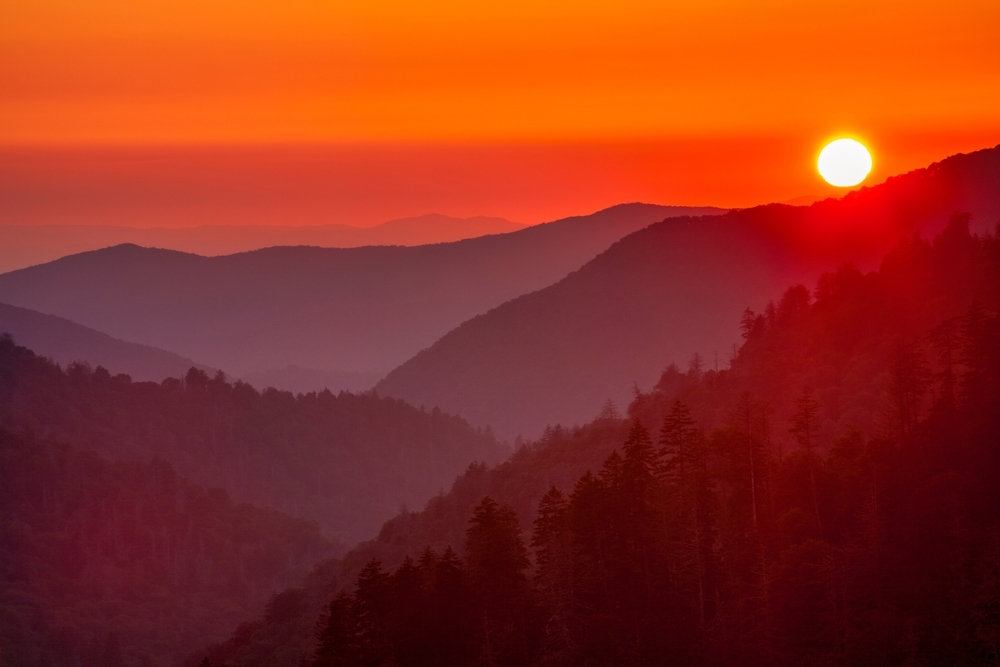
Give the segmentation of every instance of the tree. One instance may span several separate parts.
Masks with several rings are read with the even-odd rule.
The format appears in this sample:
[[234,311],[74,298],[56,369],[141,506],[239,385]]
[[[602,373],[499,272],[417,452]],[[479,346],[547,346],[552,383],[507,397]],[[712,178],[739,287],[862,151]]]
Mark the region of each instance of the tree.
[[648,511],[654,484],[658,458],[647,429],[636,419],[623,446],[622,477],[622,491],[628,504],[627,509],[639,522]]
[[906,437],[919,421],[921,399],[927,388],[930,374],[922,354],[915,344],[897,338],[889,354],[890,398],[899,428],[899,437]]
[[804,387],[801,395],[796,401],[796,411],[791,418],[789,430],[799,444],[805,451],[808,458],[808,466],[810,477],[810,483],[815,516],[822,532],[822,521],[820,515],[815,479],[814,452],[816,434],[819,430],[819,416],[820,404],[815,400],[812,390],[808,387]]
[[440,556],[432,554],[431,558],[421,557],[420,568],[428,582],[428,603],[426,611],[429,617],[428,642],[430,649],[430,664],[441,665],[460,665],[469,663],[476,624],[476,618],[462,561],[449,546]]
[[347,667],[355,663],[357,651],[352,598],[345,592],[341,591],[329,604],[324,618],[319,624],[318,645],[312,667]]
[[649,433],[639,421],[635,419],[623,447],[622,472],[615,505],[617,511],[616,524],[620,580],[619,588],[624,606],[637,616],[648,613],[652,603],[653,574],[655,557],[654,516],[657,458]]
[[697,427],[687,406],[676,400],[665,420],[660,434],[661,474],[665,488],[666,500],[664,522],[668,527],[668,538],[671,542],[671,553],[675,561],[674,568],[695,591],[699,626],[703,628],[712,612],[714,562],[713,545],[715,537],[715,498],[707,468],[707,450],[704,435]]
[[941,391],[934,406],[935,411],[951,414],[956,408],[955,365],[959,348],[959,334],[957,318],[950,318],[931,330],[928,336],[938,356],[938,360],[943,368],[935,377],[940,380]]
[[380,561],[372,559],[361,571],[358,578],[352,609],[356,630],[356,638],[358,650],[358,665],[374,667],[387,664],[392,654],[389,627],[389,617],[392,603],[389,573],[385,572]]
[[492,498],[486,496],[474,510],[467,533],[466,548],[470,579],[478,601],[479,616],[482,620],[481,633],[482,659],[485,664],[508,665],[526,664],[530,651],[529,626],[530,620],[529,587],[526,571],[530,564],[516,514],[511,507],[497,504]]
[[661,476],[677,485],[680,479],[684,478],[694,464],[694,451],[695,441],[698,435],[698,430],[688,408],[678,400],[674,403],[664,421],[660,434],[659,444],[661,448],[660,454],[662,461]]
[[701,354],[697,352],[695,352],[690,359],[688,375],[695,383],[700,382],[702,375],[704,364],[703,358]]
[[389,632],[394,650],[394,663],[411,667],[428,664],[432,648],[428,645],[430,628],[427,610],[428,602],[423,579],[423,574],[410,557],[406,557],[403,562],[390,577],[391,603],[389,610]]
[[536,567],[535,582],[546,615],[545,630],[545,654],[560,660],[565,659],[572,653],[575,643],[570,632],[575,604],[571,537],[569,519],[569,504],[562,492],[553,486],[540,500],[532,537],[532,546],[535,553]]

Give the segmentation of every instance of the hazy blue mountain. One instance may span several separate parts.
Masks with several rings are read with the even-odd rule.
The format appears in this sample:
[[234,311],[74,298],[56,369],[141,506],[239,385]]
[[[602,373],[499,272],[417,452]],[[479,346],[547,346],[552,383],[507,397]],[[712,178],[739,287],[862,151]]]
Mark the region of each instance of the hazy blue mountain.
[[870,270],[899,238],[919,232],[929,237],[941,230],[954,210],[973,213],[973,230],[992,229],[1000,220],[1000,147],[952,158],[851,194],[800,208],[777,204],[730,212],[722,216],[672,218],[627,236],[579,270],[548,288],[517,298],[467,321],[391,373],[375,387],[379,393],[461,414],[475,424],[490,424],[500,437],[537,436],[547,424],[579,424],[594,416],[608,398],[627,404],[635,386],[649,388],[665,366],[674,361],[685,368],[695,351],[701,354],[706,369],[725,365],[732,346],[740,340],[739,315],[748,306],[759,312],[791,283],[812,284],[820,273],[848,261]]
[[542,224],[513,232],[448,243],[413,247],[379,246],[345,249],[306,247],[276,247],[228,256],[212,257],[125,245],[74,255],[49,263],[0,275],[0,301],[58,315],[117,337],[169,349],[221,369],[234,376],[295,366],[326,372],[384,372],[395,367],[463,321],[515,297],[553,283],[629,233],[670,216],[720,211],[629,203],[589,215]]

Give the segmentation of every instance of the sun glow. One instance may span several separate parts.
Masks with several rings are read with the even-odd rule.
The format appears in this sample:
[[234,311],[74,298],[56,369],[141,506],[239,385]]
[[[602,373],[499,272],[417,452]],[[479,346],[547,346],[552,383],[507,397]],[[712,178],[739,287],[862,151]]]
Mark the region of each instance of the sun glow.
[[834,141],[825,146],[820,154],[817,165],[819,173],[828,183],[837,187],[851,187],[859,184],[867,177],[872,168],[872,159],[871,155],[865,146],[856,140],[848,138],[842,138]]

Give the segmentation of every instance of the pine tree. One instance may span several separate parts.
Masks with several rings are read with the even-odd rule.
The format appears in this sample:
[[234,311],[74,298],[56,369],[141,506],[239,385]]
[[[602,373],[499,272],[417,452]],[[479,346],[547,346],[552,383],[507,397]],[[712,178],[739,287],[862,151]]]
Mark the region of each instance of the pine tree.
[[890,397],[899,428],[900,438],[909,434],[919,421],[921,400],[927,388],[930,374],[922,354],[915,344],[897,338],[889,355],[889,371],[891,380]]
[[819,429],[819,416],[820,405],[814,398],[812,390],[808,387],[804,387],[802,394],[796,401],[796,411],[791,418],[789,430],[799,444],[806,452],[808,459],[808,465],[812,498],[816,520],[822,533],[822,521],[820,516],[815,476],[814,449],[816,445],[816,435]]
[[471,663],[477,614],[474,610],[465,570],[461,560],[448,546],[440,556],[434,556],[432,567],[427,559],[421,559],[421,567],[428,567],[430,581],[428,612],[431,618],[428,641],[433,650],[431,664],[440,665],[462,665]]
[[664,519],[675,569],[685,585],[689,584],[695,595],[699,626],[703,627],[712,613],[714,584],[715,498],[707,468],[707,447],[703,433],[697,427],[686,405],[676,400],[663,423],[660,436],[662,464],[661,471],[665,491]]
[[959,330],[956,318],[950,318],[931,330],[928,336],[938,356],[938,360],[942,366],[942,370],[934,376],[940,381],[940,393],[934,405],[934,411],[951,415],[956,410],[956,394],[955,367],[959,350]]
[[520,665],[526,662],[531,649],[529,636],[530,590],[526,572],[530,563],[517,518],[513,508],[499,505],[492,499],[486,496],[474,510],[467,533],[466,548],[470,579],[478,600],[479,617],[482,621],[481,630],[482,659],[485,664],[506,665]]
[[390,578],[391,602],[389,609],[389,626],[388,630],[394,650],[393,658],[395,663],[412,667],[428,664],[431,650],[427,643],[429,634],[429,620],[426,612],[427,598],[421,571],[407,556]]
[[358,652],[358,665],[375,667],[388,664],[392,654],[392,649],[389,630],[389,611],[391,604],[390,576],[383,568],[381,562],[373,559],[360,571],[354,596],[353,613],[356,625]]
[[347,667],[354,664],[357,659],[357,650],[355,630],[355,620],[353,614],[353,600],[348,594],[342,591],[330,603],[318,629],[318,645],[312,667]]
[[546,616],[544,653],[551,659],[561,661],[571,656],[575,643],[570,633],[575,609],[572,546],[569,519],[569,503],[562,493],[553,486],[541,499],[532,537],[532,547],[535,553],[536,566],[535,583]]

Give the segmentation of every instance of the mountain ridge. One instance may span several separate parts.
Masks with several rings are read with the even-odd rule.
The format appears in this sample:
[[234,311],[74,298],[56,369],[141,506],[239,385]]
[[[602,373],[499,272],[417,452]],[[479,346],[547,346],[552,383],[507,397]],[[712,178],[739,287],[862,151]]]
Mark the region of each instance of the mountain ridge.
[[8,334],[19,344],[29,348],[63,366],[78,362],[104,367],[113,374],[124,373],[139,381],[161,381],[167,377],[181,377],[192,367],[212,373],[214,369],[166,350],[151,346],[127,342],[60,317],[0,303],[0,334]]
[[811,283],[821,274],[847,262],[871,270],[897,239],[917,233],[936,235],[956,209],[973,212],[974,229],[983,230],[1000,219],[1000,151],[1000,147],[952,157],[923,169],[805,207],[771,204],[703,218],[681,217],[668,219],[630,234],[558,283],[507,302],[460,325],[390,373],[375,386],[380,393],[462,414],[473,423],[492,426],[501,437],[537,436],[546,425],[581,423],[596,413],[607,399],[626,404],[634,386],[649,387],[656,379],[656,371],[673,362],[684,364],[694,352],[703,355],[706,367],[713,367],[715,354],[725,355],[739,340],[738,316],[747,306],[760,311],[789,284]]
[[224,255],[279,245],[309,245],[325,247],[359,247],[367,245],[416,245],[455,241],[484,235],[516,231],[526,226],[502,218],[486,216],[459,218],[436,213],[391,220],[371,227],[361,227],[345,224],[331,224],[296,226],[266,225],[202,225],[191,227],[136,227],[105,225],[46,224],[40,225],[0,224],[0,273],[48,262],[69,255],[126,243],[175,250],[208,256]]
[[58,315],[118,338],[161,347],[221,369],[234,376],[298,366],[320,371],[382,372],[396,366],[464,320],[516,296],[554,282],[630,231],[690,209],[631,204],[505,233],[449,243],[416,246],[370,246],[355,248],[275,247],[210,258],[189,253],[127,245],[72,255],[46,264],[0,275],[0,299],[18,306]]

